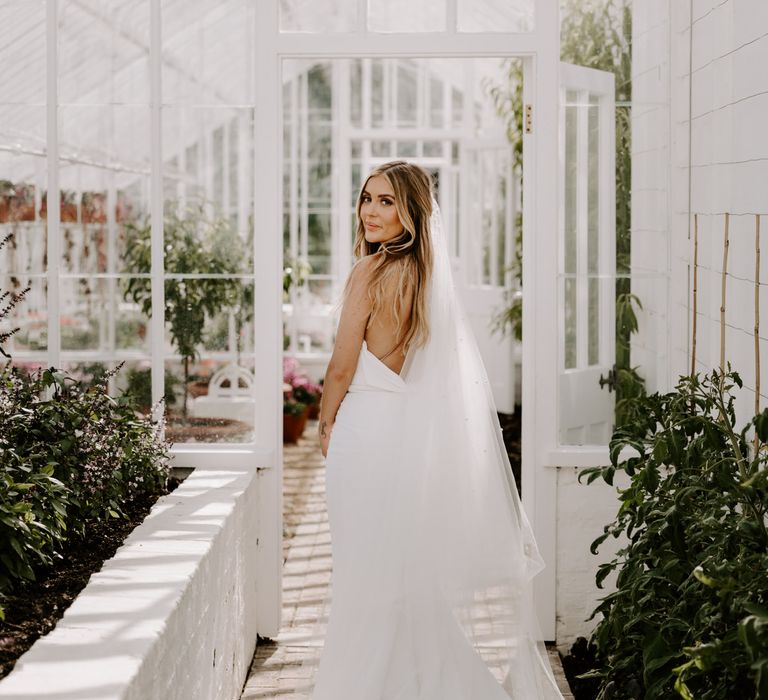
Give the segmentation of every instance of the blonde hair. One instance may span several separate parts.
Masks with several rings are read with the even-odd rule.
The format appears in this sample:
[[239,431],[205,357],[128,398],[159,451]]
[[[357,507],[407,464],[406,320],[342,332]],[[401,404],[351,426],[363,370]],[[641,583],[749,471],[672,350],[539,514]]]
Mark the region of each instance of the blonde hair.
[[[433,263],[430,230],[430,219],[432,212],[432,182],[429,174],[421,167],[402,161],[393,161],[384,164],[370,172],[360,190],[356,204],[357,222],[353,253],[358,260],[370,255],[376,255],[367,292],[371,303],[371,312],[366,328],[385,305],[384,288],[391,280],[395,280],[395,293],[391,301],[396,327],[397,346],[403,345],[402,351],[405,355],[412,342],[417,347],[425,344],[429,336],[427,308],[427,291]],[[400,236],[385,242],[368,242],[365,238],[365,228],[360,216],[362,197],[369,179],[375,176],[383,176],[393,189],[396,211],[404,229]],[[407,302],[412,300],[411,313],[406,316]],[[349,278],[342,296],[346,298],[349,287]]]

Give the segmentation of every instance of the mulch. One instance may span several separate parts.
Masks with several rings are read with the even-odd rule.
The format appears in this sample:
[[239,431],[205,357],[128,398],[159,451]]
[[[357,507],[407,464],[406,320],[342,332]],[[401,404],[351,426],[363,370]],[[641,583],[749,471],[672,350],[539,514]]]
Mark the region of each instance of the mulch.
[[[0,678],[9,674],[20,656],[40,637],[51,631],[74,599],[85,586],[92,574],[100,570],[104,562],[112,557],[128,535],[143,521],[160,494],[137,498],[133,503],[125,505],[126,519],[118,518],[99,522],[90,527],[85,539],[70,542],[62,553],[64,558],[52,569],[38,575],[38,581],[27,582],[3,598],[2,604],[5,610],[6,620],[0,623]],[[179,479],[169,477],[168,492],[173,491],[180,483]]]
[[504,442],[516,483],[519,495],[521,492],[521,430],[522,406],[516,405],[514,414],[509,414],[497,412],[502,431]]

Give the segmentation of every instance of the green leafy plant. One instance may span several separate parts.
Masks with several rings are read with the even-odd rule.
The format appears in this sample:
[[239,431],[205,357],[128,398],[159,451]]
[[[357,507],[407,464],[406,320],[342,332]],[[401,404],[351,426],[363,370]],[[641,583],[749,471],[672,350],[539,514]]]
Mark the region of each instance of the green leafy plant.
[[[768,509],[768,409],[739,431],[735,428],[734,389],[743,386],[737,372],[729,371],[681,377],[675,391],[637,398],[629,421],[616,430],[610,444],[611,466],[582,470],[589,483],[599,477],[611,485],[618,470],[629,478],[629,486],[619,489],[620,506],[616,518],[592,544],[593,554],[608,537],[622,538],[626,543],[612,560],[599,566],[596,582],[599,588],[610,573],[617,572],[616,591],[604,597],[591,616],[602,615],[593,633],[599,665],[590,675],[601,679],[599,699],[684,697],[708,700],[768,696],[768,533],[765,528]],[[759,450],[751,449],[747,436],[752,428],[758,434]],[[620,458],[625,447],[634,455]]]
[[[125,374],[125,381],[124,396],[129,397],[142,412],[149,412],[152,404],[151,369],[147,367],[143,369],[132,367]],[[170,370],[166,369],[164,381],[164,401],[166,405],[171,406],[175,405],[178,399],[178,392],[180,381]]]
[[[189,277],[167,279],[165,283],[165,318],[173,342],[182,360],[184,380],[182,413],[186,418],[190,369],[204,340],[206,318],[239,308],[245,313],[252,304],[252,287],[247,299],[240,280],[232,277],[243,271],[244,243],[227,219],[219,218],[209,219],[202,206],[190,208],[181,215],[172,212],[166,215],[164,226],[165,271]],[[136,273],[149,273],[151,269],[151,229],[149,221],[126,223],[126,270]],[[124,296],[138,304],[146,316],[150,316],[152,308],[151,280],[144,277],[132,277],[125,283]]]
[[293,286],[300,287],[305,284],[308,274],[312,272],[312,267],[307,261],[300,258],[287,258],[284,264],[283,273],[283,301],[286,302],[290,301],[290,290]]
[[[73,535],[84,538],[90,522],[124,516],[123,506],[139,496],[166,493],[170,461],[167,443],[161,438],[159,429],[138,415],[130,399],[116,400],[109,396],[107,389],[110,380],[122,366],[107,372],[98,364],[81,367],[86,379],[81,383],[54,368],[28,373],[8,363],[0,369],[0,597],[24,580],[34,580],[38,570],[52,566],[62,555],[63,543]],[[0,322],[5,321],[26,292],[9,298],[7,293],[0,294]],[[13,329],[0,335],[0,349],[5,356],[10,356],[2,346],[17,330]]]

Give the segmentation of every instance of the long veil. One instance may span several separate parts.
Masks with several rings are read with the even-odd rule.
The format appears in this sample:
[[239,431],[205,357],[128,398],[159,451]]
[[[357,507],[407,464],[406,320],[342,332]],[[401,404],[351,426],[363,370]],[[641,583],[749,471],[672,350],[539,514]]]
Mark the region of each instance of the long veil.
[[[402,569],[392,578],[399,604],[406,605],[409,643],[422,654],[419,664],[440,669],[451,660],[439,657],[444,646],[435,639],[435,630],[459,629],[478,654],[492,668],[507,695],[516,700],[562,700],[541,639],[533,605],[533,577],[544,568],[531,527],[522,508],[502,436],[487,375],[472,329],[456,291],[439,207],[434,200],[430,226],[434,266],[428,293],[430,338],[425,346],[409,349],[401,374],[408,388],[402,434],[392,435],[392,459],[401,467],[391,472],[398,482],[386,512],[387,548],[397,548]],[[472,681],[456,697],[487,700]]]
[[433,270],[430,287],[429,312],[430,337],[426,346],[408,354],[403,373],[411,391],[407,405],[406,434],[401,438],[402,458],[414,468],[398,471],[405,475],[400,492],[402,503],[415,498],[415,507],[399,508],[402,542],[407,542],[415,592],[421,585],[424,596],[440,595],[450,607],[466,635],[480,655],[492,660],[503,672],[505,689],[514,700],[561,698],[541,641],[533,601],[533,577],[545,567],[520,501],[502,435],[486,370],[473,332],[455,288],[440,208],[434,201],[430,227],[433,255]]

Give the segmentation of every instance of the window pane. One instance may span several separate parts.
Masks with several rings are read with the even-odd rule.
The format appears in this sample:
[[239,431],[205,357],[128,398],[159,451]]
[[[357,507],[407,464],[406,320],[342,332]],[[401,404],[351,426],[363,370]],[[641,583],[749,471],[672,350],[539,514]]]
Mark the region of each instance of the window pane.
[[575,274],[577,270],[577,223],[578,212],[577,189],[578,182],[577,137],[578,120],[577,93],[569,90],[566,94],[565,117],[565,191],[564,214],[564,246],[563,271],[567,274]]
[[417,68],[411,63],[402,62],[398,65],[397,72],[397,120],[398,126],[405,127],[415,127],[417,124]]
[[2,327],[4,331],[19,327],[21,329],[4,344],[4,350],[14,357],[15,366],[25,360],[34,358],[46,364],[48,308],[47,289],[47,281],[44,275],[4,275],[0,276],[0,289],[1,293],[20,294],[26,287],[31,288],[22,302],[18,303],[5,320]]
[[252,86],[254,37],[253,3],[249,0],[221,0],[215,3],[208,0],[185,0],[182,8],[176,0],[162,0],[163,102],[203,105],[224,104],[253,104]]
[[458,0],[457,12],[458,30],[462,32],[531,32],[534,27],[534,0]]
[[599,259],[600,251],[599,169],[599,102],[596,96],[590,94],[588,112],[587,219],[587,268],[590,275],[588,293],[588,365],[597,365],[600,360],[600,305],[599,280],[591,276],[600,273]]
[[385,3],[381,0],[368,0],[368,30],[374,32],[433,32],[446,31],[446,8],[444,0],[422,0],[415,2],[411,0],[389,0]]
[[149,0],[122,0],[106,3],[85,3],[74,0],[60,1],[58,54],[59,70],[59,98],[62,103],[117,104],[148,104],[150,99],[149,74]]
[[281,32],[296,32],[313,33],[336,32],[349,32],[355,29],[357,22],[357,0],[325,0],[321,3],[314,0],[280,0],[279,23]]

